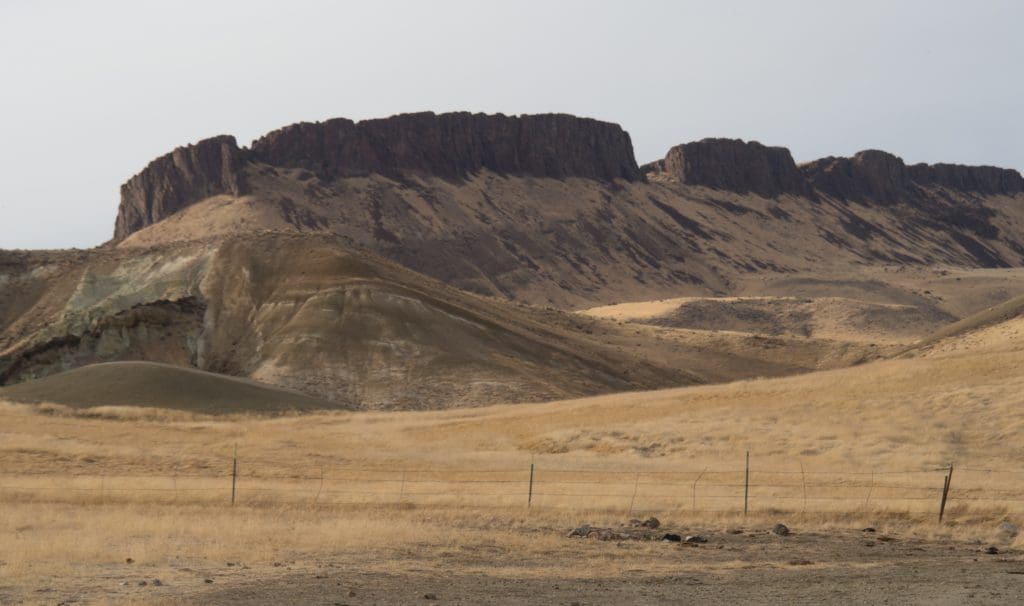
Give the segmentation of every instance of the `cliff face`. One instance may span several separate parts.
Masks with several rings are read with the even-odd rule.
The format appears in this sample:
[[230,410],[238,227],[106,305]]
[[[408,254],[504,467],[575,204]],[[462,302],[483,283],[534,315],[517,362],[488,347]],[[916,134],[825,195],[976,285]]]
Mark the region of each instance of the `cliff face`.
[[325,180],[373,174],[399,178],[403,172],[416,172],[455,181],[486,169],[501,174],[556,178],[577,177],[609,182],[616,179],[639,181],[645,180],[634,158],[630,136],[617,125],[563,114],[528,115],[519,117],[464,113],[418,113],[356,123],[342,118],[315,123],[300,123],[271,132],[253,143],[251,150],[239,149],[233,137],[220,136],[186,146],[156,160],[121,187],[121,204],[116,222],[114,240],[119,241],[137,231],[210,196],[220,194],[241,195],[248,192],[242,168],[246,161],[261,162],[279,167],[309,169]]
[[158,221],[200,200],[217,194],[243,195],[247,189],[242,169],[243,155],[232,136],[222,135],[180,148],[151,162],[145,169],[121,186],[121,202],[115,225],[114,239],[119,241],[141,228]]
[[805,164],[801,168],[813,187],[838,199],[861,201],[870,200],[890,204],[920,197],[919,187],[941,187],[955,191],[986,195],[1013,195],[1024,191],[1024,178],[1015,170],[984,166],[969,166],[949,164],[918,164],[907,166],[901,158],[883,151],[869,150],[860,152],[851,158],[828,157]]
[[646,174],[661,173],[681,183],[740,193],[753,193],[770,198],[788,194],[815,199],[820,193],[842,200],[891,204],[922,198],[921,187],[940,187],[959,192],[983,195],[1013,195],[1024,192],[1024,178],[1015,170],[984,166],[969,166],[949,164],[917,164],[908,166],[897,156],[880,150],[864,150],[851,157],[827,157],[797,166],[786,148],[765,146],[760,143],[726,139],[706,139],[673,147],[663,159],[646,164],[641,169]]
[[392,175],[405,171],[416,171],[448,179],[459,179],[485,169],[504,174],[557,178],[577,177],[608,181],[615,179],[638,181],[644,179],[635,161],[629,135],[617,125],[567,115],[553,114],[515,117],[465,113],[437,114],[430,113],[408,114],[356,123],[345,119],[335,119],[320,123],[300,123],[269,133],[252,144],[253,159],[273,165],[306,168],[325,178],[367,175],[373,173]]
[[939,163],[934,165],[918,164],[908,166],[908,173],[913,181],[919,184],[944,187],[948,189],[973,192],[986,195],[1012,195],[1024,191],[1024,179],[1018,171],[988,166],[969,166]]
[[875,150],[868,150],[857,153],[853,158],[842,157],[828,157],[805,164],[801,167],[811,185],[816,189],[833,197],[846,200],[862,200],[869,199],[880,202],[893,203],[906,196],[911,185],[906,167],[901,159],[886,152]]
[[661,163],[653,163],[644,168],[661,170],[683,183],[733,191],[739,193],[755,193],[761,196],[771,198],[784,194],[813,197],[813,192],[795,163],[788,149],[780,147],[768,147],[756,142],[746,142],[736,139],[705,139],[700,141],[683,144],[672,148]]
[[984,166],[906,164],[898,156],[871,149],[849,157],[828,157],[798,166],[787,149],[731,139],[706,139],[673,147],[663,159],[638,168],[629,135],[617,125],[563,114],[514,116],[463,113],[416,113],[360,122],[340,118],[316,123],[299,123],[272,132],[254,141],[250,149],[240,149],[232,136],[220,136],[185,147],[157,159],[121,187],[121,204],[115,227],[115,242],[214,194],[242,195],[251,192],[246,179],[246,165],[255,162],[283,168],[302,168],[318,175],[323,183],[356,176],[381,175],[403,184],[405,173],[436,177],[458,186],[484,169],[503,175],[564,179],[572,177],[590,180],[598,184],[616,182],[667,181],[768,198],[790,195],[818,201],[822,195],[836,199],[885,205],[908,202],[920,205],[935,197],[925,189],[944,188],[953,192],[983,195],[1013,195],[1024,192],[1024,179],[1017,171]]

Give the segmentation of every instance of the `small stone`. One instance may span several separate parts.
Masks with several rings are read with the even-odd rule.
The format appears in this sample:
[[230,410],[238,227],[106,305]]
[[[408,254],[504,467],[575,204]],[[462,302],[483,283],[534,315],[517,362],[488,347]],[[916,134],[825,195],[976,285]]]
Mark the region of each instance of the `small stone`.
[[796,566],[801,566],[812,565],[813,563],[812,561],[805,559],[795,559],[788,561],[789,565]]
[[734,528],[735,529],[731,529],[727,530],[727,533],[732,535],[736,535],[743,534],[744,531],[742,529]]
[[154,586],[162,586],[163,584],[161,580],[157,579],[153,579],[150,583]]
[[356,593],[354,590],[350,590],[348,593],[348,597],[356,597]]
[[1019,528],[1015,525],[1009,522],[1005,521],[1001,523],[999,528],[1001,533],[1005,535],[1009,538],[1015,538],[1019,533]]
[[997,547],[993,546],[989,546],[985,551],[986,554],[994,555],[999,553],[999,549]]
[[867,527],[862,529],[862,532],[867,533],[875,533],[876,529],[873,527]]
[[128,564],[130,564],[134,563],[134,559],[130,557],[129,557],[124,561]]
[[674,542],[681,542],[682,540],[681,535],[672,533],[665,533],[662,538],[663,541]]
[[661,523],[657,518],[653,517],[649,517],[648,519],[641,523],[641,526],[651,529],[656,529],[660,527]]
[[783,524],[779,523],[772,526],[771,532],[779,536],[786,536],[790,535],[790,529]]
[[142,580],[138,582],[139,587],[140,586],[147,586],[148,584],[148,582],[144,580]]
[[432,593],[427,593],[423,596],[425,600],[437,600],[437,598],[436,594]]
[[708,542],[708,539],[706,537],[699,535],[690,535],[685,538],[685,543],[698,544],[703,544]]
[[213,579],[212,579],[206,578],[208,579],[204,579],[204,583],[208,584],[212,584],[214,582]]

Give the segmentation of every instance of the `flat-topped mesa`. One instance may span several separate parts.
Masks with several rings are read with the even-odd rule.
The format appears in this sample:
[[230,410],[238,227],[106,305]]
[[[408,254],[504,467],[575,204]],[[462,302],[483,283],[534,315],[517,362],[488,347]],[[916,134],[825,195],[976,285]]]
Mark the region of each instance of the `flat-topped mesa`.
[[253,142],[251,149],[253,160],[276,166],[306,168],[325,178],[361,176],[373,173],[395,175],[404,172],[417,172],[454,180],[461,179],[485,169],[502,174],[557,178],[577,177],[609,181],[616,179],[641,182],[644,178],[635,160],[629,135],[616,124],[561,114],[526,115],[515,117],[464,112],[440,114],[426,112],[358,122],[342,119],[297,124],[274,131]]
[[1024,192],[1024,178],[1018,171],[990,166],[970,166],[940,163],[932,165],[916,164],[908,166],[909,177],[916,183],[926,186],[936,186],[954,190],[974,192],[986,195],[1013,195]]
[[827,157],[804,164],[801,169],[814,188],[823,193],[842,200],[873,201],[891,204],[919,197],[921,187],[942,187],[947,189],[984,195],[1013,195],[1024,192],[1024,178],[1015,170],[984,166],[970,166],[947,164],[916,164],[908,166],[897,156],[880,150],[864,150],[851,157]]
[[223,194],[238,196],[248,192],[242,168],[243,154],[232,136],[222,135],[179,148],[153,161],[142,171],[127,181],[121,188],[121,201],[115,226],[114,241],[120,241],[135,231],[160,220],[198,201],[214,195]]
[[781,147],[768,147],[755,141],[747,142],[737,139],[708,138],[700,141],[674,146],[661,162],[645,165],[646,170],[662,170],[670,177],[683,183],[733,191],[740,193],[754,193],[766,198],[773,198],[787,194],[814,198],[814,193],[794,161],[788,149]]

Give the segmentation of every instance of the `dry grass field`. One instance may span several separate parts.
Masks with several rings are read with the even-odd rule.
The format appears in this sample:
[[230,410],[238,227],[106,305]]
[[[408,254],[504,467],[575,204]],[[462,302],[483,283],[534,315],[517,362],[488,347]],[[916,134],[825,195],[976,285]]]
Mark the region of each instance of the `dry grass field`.
[[[219,602],[405,603],[434,594],[447,603],[550,601],[556,603],[660,603],[687,595],[726,603],[760,590],[767,601],[815,602],[839,590],[845,601],[941,603],[1013,601],[1020,598],[1024,542],[999,526],[1024,520],[1024,449],[1016,438],[1024,429],[1024,334],[1017,319],[941,339],[902,358],[798,376],[554,402],[431,412],[337,412],[267,418],[125,408],[75,410],[53,405],[5,404],[0,409],[0,602]],[[649,541],[568,539],[566,532],[581,523],[612,527],[650,515],[660,517],[667,531],[708,536],[709,543],[695,546]],[[955,467],[945,523],[935,520],[944,475],[951,462]],[[750,514],[742,514],[744,455],[751,452]],[[237,504],[230,506],[232,456],[238,447]],[[777,521],[795,529],[785,539],[766,532]],[[531,462],[536,472],[532,507],[526,505]]]

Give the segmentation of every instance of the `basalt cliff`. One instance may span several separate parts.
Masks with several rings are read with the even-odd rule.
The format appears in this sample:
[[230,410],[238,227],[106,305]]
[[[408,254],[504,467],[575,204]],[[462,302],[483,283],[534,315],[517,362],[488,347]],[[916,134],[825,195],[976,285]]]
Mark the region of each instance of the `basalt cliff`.
[[293,125],[272,132],[241,148],[227,135],[203,141],[159,158],[125,184],[113,242],[121,246],[141,246],[196,237],[279,230],[333,234],[464,290],[528,302],[570,307],[687,292],[728,293],[744,275],[757,271],[794,272],[825,265],[906,263],[998,267],[1024,263],[1024,237],[1013,225],[1023,208],[1024,181],[1016,170],[979,166],[906,164],[898,156],[870,149],[849,158],[830,157],[798,165],[787,149],[731,139],[706,139],[673,147],[663,159],[638,167],[628,134],[615,124],[565,115],[520,116],[419,113],[361,122],[339,119]]

